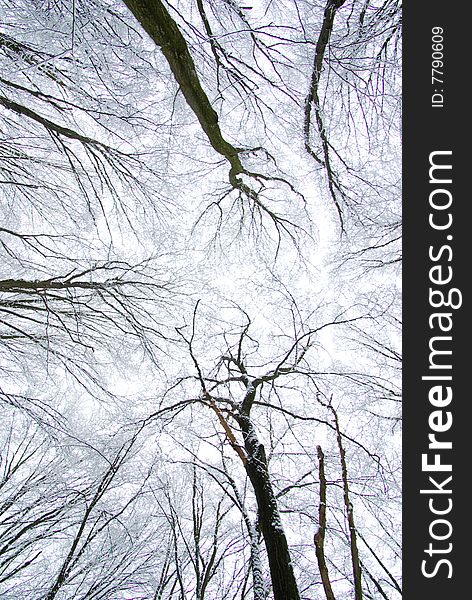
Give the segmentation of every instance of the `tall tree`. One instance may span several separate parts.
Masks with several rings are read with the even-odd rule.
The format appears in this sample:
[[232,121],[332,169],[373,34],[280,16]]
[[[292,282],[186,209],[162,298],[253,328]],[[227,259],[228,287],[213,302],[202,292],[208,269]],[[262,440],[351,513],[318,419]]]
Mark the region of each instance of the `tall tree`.
[[401,593],[399,570],[400,424],[398,271],[400,263],[399,140],[401,4],[397,1],[265,0],[244,3],[233,0],[14,2],[0,0],[0,256],[0,403],[3,438],[0,533],[0,583],[4,598],[136,598],[196,599],[395,598]]

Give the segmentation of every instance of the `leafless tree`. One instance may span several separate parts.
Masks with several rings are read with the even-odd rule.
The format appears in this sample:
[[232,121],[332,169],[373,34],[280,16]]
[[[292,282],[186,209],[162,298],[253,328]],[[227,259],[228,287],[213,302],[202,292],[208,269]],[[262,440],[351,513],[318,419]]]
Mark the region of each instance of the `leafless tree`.
[[0,403],[3,443],[0,495],[0,585],[3,598],[188,600],[223,599],[395,598],[399,595],[400,405],[399,296],[397,286],[400,262],[399,129],[401,4],[395,0],[274,0],[242,3],[235,0],[86,0],[13,3],[1,0],[2,24],[0,30]]
[[[352,575],[344,574],[345,579],[352,581],[358,597],[363,595],[360,579],[360,560],[349,490],[362,498],[363,477],[379,478],[380,485],[390,477],[388,464],[369,447],[370,441],[358,432],[353,436],[342,430],[335,408],[323,400],[326,389],[344,389],[347,379],[351,388],[354,378],[367,389],[375,389],[374,380],[368,373],[315,369],[317,340],[324,330],[331,328],[348,328],[356,323],[359,328],[365,317],[343,314],[324,324],[316,326],[298,322],[295,336],[283,335],[277,355],[272,347],[271,358],[265,356],[260,344],[251,332],[254,324],[246,312],[240,313],[246,323],[238,329],[222,333],[223,352],[211,367],[205,357],[200,358],[200,350],[208,344],[208,339],[216,340],[214,333],[208,338],[199,332],[198,321],[199,307],[197,303],[190,327],[177,329],[194,367],[194,373],[180,378],[172,388],[167,403],[177,390],[185,391],[187,398],[147,417],[150,423],[165,411],[197,410],[201,417],[212,417],[224,466],[216,467],[214,463],[203,467],[210,476],[225,482],[225,461],[233,459],[241,471],[239,477],[247,477],[257,515],[257,527],[264,541],[274,598],[304,597],[292,566],[298,562],[292,556],[301,552],[291,547],[285,528],[291,529],[291,517],[295,512],[312,525],[316,522],[324,540],[330,530],[326,525],[326,512],[317,514],[314,503],[311,509],[292,509],[290,499],[306,487],[315,486],[313,475],[317,458],[311,440],[310,430],[316,426],[317,435],[329,438],[333,455],[338,457],[340,483],[327,482],[324,473],[320,476],[323,492],[320,502],[324,505],[333,485],[345,492],[332,518],[334,530],[345,517],[349,525],[345,533],[343,525],[336,535],[349,549],[355,567]],[[353,447],[371,466],[358,470],[349,484],[345,443]],[[293,483],[282,485],[284,468],[297,460],[288,456],[302,456],[300,464],[308,467],[304,475]],[[305,558],[316,548],[305,537]],[[203,426],[199,418],[194,434],[198,439]],[[253,572],[253,585],[255,598],[260,593]],[[249,543],[253,542],[251,526],[248,522]],[[236,499],[234,477],[229,480]],[[270,445],[267,451],[262,439],[267,437]],[[371,500],[379,501],[376,492]],[[326,571],[327,562],[321,561]],[[208,435],[202,438],[208,443]],[[290,516],[285,520],[284,513]]]

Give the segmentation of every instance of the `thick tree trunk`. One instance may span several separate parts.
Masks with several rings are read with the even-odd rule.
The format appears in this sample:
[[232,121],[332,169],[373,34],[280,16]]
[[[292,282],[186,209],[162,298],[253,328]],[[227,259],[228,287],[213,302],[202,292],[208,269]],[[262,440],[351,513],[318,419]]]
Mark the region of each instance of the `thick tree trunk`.
[[317,451],[319,462],[320,492],[319,519],[319,528],[314,538],[318,564],[325,594],[327,600],[336,600],[332,589],[325,557],[324,548],[324,542],[326,530],[326,515],[327,485],[324,467],[324,455],[321,446],[317,446]]
[[228,160],[231,166],[231,171],[233,176],[241,173],[242,168],[237,149],[222,136],[218,121],[218,116],[200,82],[195,65],[187,44],[177,24],[172,18],[164,4],[159,0],[124,0],[124,2],[146,32],[161,50],[168,63],[171,70],[188,104],[198,119],[213,148]]
[[271,484],[267,461],[263,445],[258,440],[249,417],[239,416],[238,421],[244,435],[246,452],[248,457],[245,467],[255,493],[258,509],[259,523],[266,547],[270,570],[273,590],[274,600],[301,600],[294,574],[287,541],[280,519],[276,498]]

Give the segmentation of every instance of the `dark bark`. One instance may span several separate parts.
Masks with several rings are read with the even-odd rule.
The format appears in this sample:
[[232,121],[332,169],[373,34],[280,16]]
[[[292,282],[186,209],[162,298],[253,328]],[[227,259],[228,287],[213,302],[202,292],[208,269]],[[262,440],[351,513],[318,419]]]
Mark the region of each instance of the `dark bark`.
[[80,134],[75,131],[54,122],[38,114],[38,113],[27,107],[10,100],[4,96],[0,96],[0,105],[14,112],[19,115],[28,117],[30,119],[40,124],[50,132],[59,135],[78,141],[84,144],[108,149],[108,147],[103,144],[101,144],[92,138]]
[[243,169],[238,153],[238,149],[224,139],[218,121],[218,116],[200,82],[196,67],[185,40],[178,26],[160,0],[124,0],[124,2],[146,32],[161,50],[188,104],[196,116],[211,145],[218,153],[226,158],[231,166],[230,179],[241,173]]
[[[328,0],[325,9],[323,21],[320,33],[317,41],[313,68],[309,93],[305,102],[305,115],[304,124],[305,146],[308,153],[320,164],[324,166],[326,171],[330,193],[337,210],[342,229],[344,229],[343,215],[342,210],[337,198],[336,193],[338,186],[330,161],[329,144],[321,112],[321,105],[318,90],[324,60],[325,52],[330,40],[334,24],[335,15],[345,2],[345,0]],[[310,143],[310,136],[312,113],[312,105],[315,109],[315,117],[319,134],[321,140],[323,151],[323,160],[315,153]]]
[[324,467],[324,455],[320,446],[317,446],[317,451],[319,462],[320,494],[319,515],[319,528],[314,538],[317,559],[321,577],[325,593],[327,600],[336,600],[332,589],[324,552],[324,543],[326,528],[326,495],[327,486]]
[[270,569],[274,600],[300,600],[300,597],[292,566],[290,554],[286,537],[280,521],[276,497],[271,483],[265,451],[263,445],[259,443],[249,416],[238,415],[237,420],[244,435],[246,453],[248,458],[245,467],[256,497],[258,509],[259,524],[265,543]]
[[[74,288],[87,289],[102,289],[106,287],[108,282],[78,281],[73,281],[69,280],[63,281],[59,281],[51,279],[47,280],[12,280],[0,280],[0,291],[11,293],[35,293],[46,292],[50,290],[65,290]],[[120,282],[113,281],[113,286],[117,288]]]

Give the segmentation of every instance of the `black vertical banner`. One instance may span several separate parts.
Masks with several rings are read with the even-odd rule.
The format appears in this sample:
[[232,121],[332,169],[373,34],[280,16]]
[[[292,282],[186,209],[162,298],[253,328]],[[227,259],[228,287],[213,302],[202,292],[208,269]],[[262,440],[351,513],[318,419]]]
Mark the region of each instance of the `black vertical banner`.
[[468,367],[470,330],[469,307],[465,278],[470,269],[472,235],[469,206],[472,200],[466,181],[472,172],[470,80],[472,69],[469,64],[470,24],[470,4],[432,1],[421,3],[410,0],[404,7],[403,123],[404,239],[404,441],[403,517],[404,529],[404,597],[408,600],[447,600],[469,595],[469,540],[472,533],[471,503],[472,473],[470,463],[472,441],[471,398],[465,378],[472,365]]

